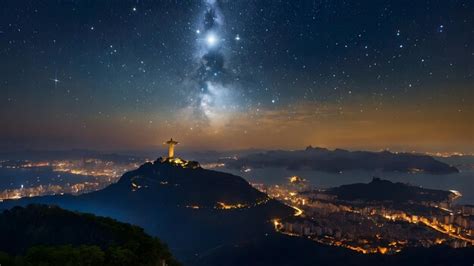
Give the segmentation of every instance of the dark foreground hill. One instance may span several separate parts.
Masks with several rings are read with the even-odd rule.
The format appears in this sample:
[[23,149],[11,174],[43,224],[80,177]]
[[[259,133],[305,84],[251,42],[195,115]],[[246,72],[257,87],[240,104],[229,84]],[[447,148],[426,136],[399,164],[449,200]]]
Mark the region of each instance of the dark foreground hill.
[[92,213],[97,215],[106,216],[143,227],[147,233],[159,237],[169,245],[173,253],[181,258],[193,258],[197,255],[220,246],[239,242],[273,233],[272,219],[294,215],[293,209],[277,201],[271,199],[265,194],[258,191],[242,178],[229,174],[203,169],[194,164],[185,165],[158,160],[153,163],[146,163],[136,170],[125,173],[118,182],[100,191],[76,196],[69,195],[28,198],[0,203],[0,208],[10,208],[17,205],[26,205],[32,203],[54,204],[66,209]]
[[279,168],[283,167],[292,170],[301,170],[305,169],[335,173],[345,171],[358,170],[396,172],[422,172],[434,174],[447,174],[459,172],[458,169],[447,164],[439,161],[430,156],[408,153],[394,153],[387,151],[379,152],[357,151],[349,151],[340,149],[330,150],[323,148],[314,148],[310,146],[303,150],[287,151],[281,150],[250,154],[237,159],[226,159],[220,160],[229,168],[238,169],[250,167],[251,168],[264,168],[275,167]]
[[242,265],[251,266],[290,266],[294,265],[301,266],[382,266],[397,266],[401,265],[408,266],[471,266],[474,259],[474,247],[458,249],[443,246],[428,248],[410,248],[394,255],[364,254],[353,252],[346,249],[318,244],[313,241],[303,238],[280,235],[274,235],[267,237],[249,241],[236,245],[228,246],[224,246],[200,257],[193,266],[238,266]]
[[148,235],[139,227],[119,222],[110,218],[99,217],[89,214],[83,214],[64,210],[58,207],[43,205],[30,205],[25,208],[21,207],[16,207],[0,214],[0,265],[164,265],[178,265],[177,261],[173,258],[167,247],[159,240]]

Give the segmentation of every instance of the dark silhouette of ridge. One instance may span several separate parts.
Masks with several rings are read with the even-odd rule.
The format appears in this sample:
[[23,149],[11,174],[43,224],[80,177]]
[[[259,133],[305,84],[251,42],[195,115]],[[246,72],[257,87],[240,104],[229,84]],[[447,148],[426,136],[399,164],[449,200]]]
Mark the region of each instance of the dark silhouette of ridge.
[[358,151],[349,151],[340,149],[330,150],[323,148],[309,146],[304,150],[288,151],[280,150],[249,154],[237,159],[220,159],[229,168],[239,169],[248,167],[252,168],[283,167],[292,170],[300,170],[305,169],[338,173],[336,172],[355,170],[366,170],[370,171],[379,170],[389,172],[422,172],[434,174],[447,174],[460,172],[456,168],[426,155],[407,153],[394,153],[387,151],[378,152]]
[[[0,233],[2,241],[0,241],[0,252],[6,252],[9,256],[0,254],[0,264],[9,265],[13,264],[18,265],[118,265],[126,264],[143,265],[162,265],[164,261],[168,265],[178,265],[177,261],[173,258],[167,247],[159,240],[144,233],[143,229],[132,225],[119,222],[113,219],[68,211],[55,206],[37,205],[29,205],[25,208],[15,207],[0,214]],[[23,256],[23,263],[13,263],[14,256]]]
[[430,248],[408,248],[399,253],[392,255],[370,254],[363,254],[354,252],[340,247],[326,246],[305,238],[292,237],[283,235],[278,235],[249,241],[235,245],[224,246],[211,252],[200,258],[192,265],[197,266],[238,266],[242,265],[251,266],[287,266],[291,265],[306,266],[312,266],[316,265],[321,266],[394,266],[405,265],[409,266],[448,265],[456,266],[467,265],[471,265],[474,258],[474,248],[462,248],[456,249],[445,246],[438,246]]
[[423,188],[402,183],[394,183],[388,180],[384,180],[374,177],[370,183],[360,183],[344,185],[327,190],[328,193],[336,195],[338,199],[350,201],[358,200],[367,201],[389,201],[398,203],[419,202],[438,202],[449,201],[455,196],[452,192],[440,190]]
[[272,199],[255,189],[246,181],[240,177],[225,173],[203,169],[191,162],[188,167],[161,159],[154,162],[145,163],[137,169],[124,174],[119,181],[102,190],[77,196],[66,195],[60,196],[48,196],[6,201],[0,204],[0,208],[4,209],[19,205],[24,206],[31,203],[54,204],[66,209],[106,216],[143,227],[147,233],[161,238],[169,245],[174,254],[183,258],[187,258],[193,254],[206,251],[220,245],[229,244],[255,237],[274,233],[271,219],[293,215],[294,209]]

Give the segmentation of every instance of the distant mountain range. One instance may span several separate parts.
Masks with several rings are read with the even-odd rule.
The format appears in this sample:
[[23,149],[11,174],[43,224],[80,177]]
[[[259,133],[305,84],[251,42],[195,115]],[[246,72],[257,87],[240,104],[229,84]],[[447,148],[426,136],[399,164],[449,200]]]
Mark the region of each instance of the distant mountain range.
[[[341,149],[330,150],[322,148],[308,146],[305,150],[288,151],[282,150],[267,151],[254,149],[234,151],[192,151],[184,152],[189,158],[193,158],[205,163],[212,163],[218,161],[226,164],[228,168],[235,169],[247,168],[282,167],[292,170],[300,170],[305,169],[330,172],[338,172],[352,170],[377,170],[395,172],[423,172],[436,174],[455,173],[460,169],[467,166],[470,170],[474,165],[474,156],[467,155],[463,156],[437,157],[411,153],[394,153],[386,151],[380,152],[356,151],[352,152]],[[107,153],[90,150],[67,150],[53,151],[25,150],[24,151],[0,152],[0,160],[28,160],[39,161],[62,160],[75,160],[87,158],[93,158],[121,163],[137,163],[145,161],[151,155],[157,152],[145,151],[134,151],[114,153]]]
[[411,172],[416,173],[421,172],[433,174],[447,174],[459,172],[457,168],[437,160],[430,156],[410,153],[394,153],[387,151],[378,152],[358,151],[349,151],[340,149],[330,150],[323,148],[314,148],[310,146],[303,150],[289,151],[279,150],[250,154],[239,158],[221,159],[220,162],[225,163],[226,167],[233,169],[254,168],[286,168],[290,170],[311,170],[337,173],[338,172],[356,170],[378,171],[393,172]]

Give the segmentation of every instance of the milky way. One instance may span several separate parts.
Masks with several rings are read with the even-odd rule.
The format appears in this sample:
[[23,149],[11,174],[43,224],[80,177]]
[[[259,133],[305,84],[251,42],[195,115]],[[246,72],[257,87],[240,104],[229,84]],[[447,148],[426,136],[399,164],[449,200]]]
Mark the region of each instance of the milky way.
[[82,148],[115,150],[161,148],[163,139],[178,138],[183,147],[232,149],[269,147],[301,148],[307,145],[344,148],[474,152],[474,104],[474,40],[472,32],[474,5],[472,0],[381,1],[275,0],[164,0],[157,1],[129,0],[66,0],[48,1],[26,0],[2,0],[0,14],[0,149],[57,149]]
[[229,67],[229,55],[226,45],[229,45],[224,22],[224,18],[220,10],[218,1],[213,0],[205,0],[205,8],[196,27],[196,41],[197,53],[195,62],[196,68],[187,83],[191,92],[188,98],[189,105],[185,108],[185,114],[192,120],[195,128],[202,127],[218,127],[223,125],[238,108],[238,85],[236,74],[231,71]]

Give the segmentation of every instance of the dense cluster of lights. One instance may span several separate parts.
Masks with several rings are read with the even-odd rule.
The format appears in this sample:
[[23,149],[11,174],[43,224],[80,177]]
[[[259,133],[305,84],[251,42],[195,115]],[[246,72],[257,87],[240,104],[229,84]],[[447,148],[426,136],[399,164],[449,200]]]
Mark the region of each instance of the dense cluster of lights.
[[[289,185],[276,185],[272,187],[267,187],[261,184],[253,184],[256,188],[267,193],[273,198],[277,199],[293,207],[296,211],[294,215],[296,220],[286,217],[274,219],[273,224],[277,232],[293,236],[306,237],[323,244],[342,247],[366,254],[372,253],[391,254],[401,251],[404,247],[420,245],[425,246],[444,244],[450,244],[456,247],[461,247],[467,244],[474,245],[471,230],[450,224],[445,224],[434,217],[428,218],[421,215],[409,214],[405,212],[376,205],[372,206],[339,202],[336,197],[320,191],[310,197],[304,193],[298,193],[293,184],[299,183],[299,177],[289,177]],[[398,221],[407,222],[416,226],[423,226],[427,229],[425,238],[409,241],[401,239],[391,239],[384,235],[378,234],[372,240],[368,231],[366,240],[361,236],[354,238],[348,238],[345,234],[328,235],[321,231],[316,235],[310,232],[319,226],[310,226],[312,220],[319,221],[320,217],[314,217],[315,213],[319,213],[324,216],[329,213],[344,213],[373,224],[377,227],[383,227],[391,222]],[[426,208],[434,207],[448,214],[452,212],[449,208],[440,203],[430,203],[422,202]],[[458,191],[451,191],[450,201],[462,196]]]
[[1,192],[0,193],[0,201],[11,199],[18,199],[23,198],[50,195],[55,195],[70,194],[75,195],[98,190],[104,187],[106,185],[96,182],[83,182],[70,185],[55,185],[51,184],[25,188],[21,187],[17,189],[7,189]]
[[[125,172],[131,169],[137,168],[138,164],[133,162],[120,164],[112,161],[108,161],[92,158],[88,159],[76,160],[31,161],[4,161],[0,162],[0,167],[8,169],[17,169],[50,168],[54,178],[50,180],[48,184],[43,184],[31,186],[22,185],[17,188],[7,189],[0,191],[0,200],[13,199],[48,195],[67,194],[79,194],[99,190],[116,181]],[[66,173],[71,175],[86,176],[91,180],[79,182],[72,181],[64,184],[64,179],[60,176]],[[54,182],[55,178],[59,179],[57,183]]]

